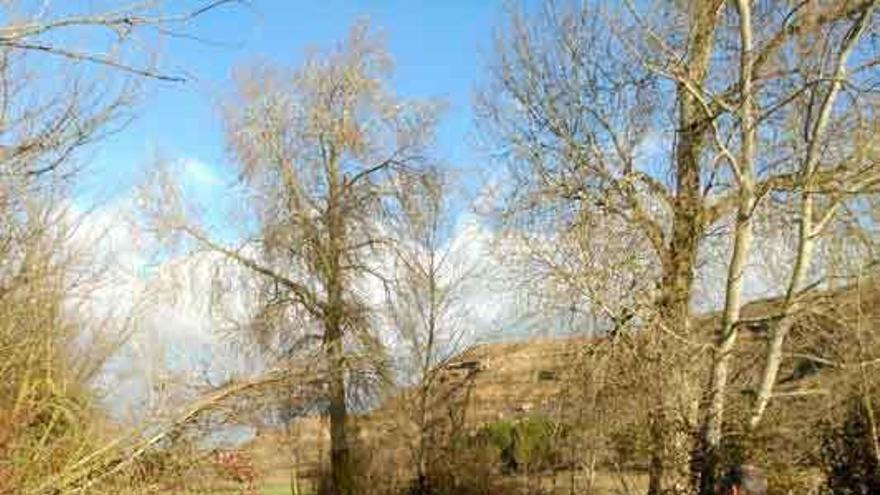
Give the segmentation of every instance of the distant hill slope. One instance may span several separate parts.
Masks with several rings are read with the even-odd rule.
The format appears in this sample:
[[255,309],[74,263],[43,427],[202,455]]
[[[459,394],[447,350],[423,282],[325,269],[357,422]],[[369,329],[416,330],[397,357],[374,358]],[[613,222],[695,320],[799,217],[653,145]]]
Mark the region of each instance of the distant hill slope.
[[[432,401],[439,421],[453,421],[448,415],[458,410],[460,427],[471,430],[491,422],[538,415],[561,417],[562,397],[568,396],[572,373],[577,373],[586,353],[600,339],[578,336],[566,338],[541,338],[512,342],[478,344],[457,355],[438,370],[437,389]],[[824,380],[822,369],[841,366],[852,356],[850,332],[858,326],[867,336],[867,345],[877,348],[880,343],[880,292],[872,285],[860,291],[853,287],[830,292],[817,292],[804,297],[806,310],[799,316],[788,347],[788,357],[780,374],[779,390],[783,393],[806,385],[817,386]],[[329,451],[328,424],[315,416],[298,420],[288,440],[281,432],[263,432],[252,446],[270,467],[276,468],[295,466],[301,475],[314,473]],[[404,390],[371,413],[353,418],[361,440],[389,449],[397,449],[398,462],[406,462],[408,443],[416,435],[408,416],[414,402],[414,391]],[[737,394],[754,388],[760,372],[768,327],[777,316],[781,306],[780,299],[768,299],[747,304],[743,311],[741,341],[735,352],[738,372],[732,385]],[[695,318],[695,326],[701,335],[694,336],[710,343],[719,322],[717,313]],[[816,410],[825,398],[781,402],[774,415],[786,414],[788,406]]]
[[[491,343],[479,344],[467,349],[446,363],[438,372],[436,392],[433,398],[440,420],[445,419],[443,408],[459,409],[463,414],[463,428],[470,429],[494,421],[538,414],[550,414],[565,383],[563,376],[589,339],[582,337],[567,338],[545,338],[507,343]],[[271,471],[296,467],[300,476],[307,476],[317,471],[321,460],[327,461],[329,453],[329,436],[328,423],[320,417],[310,416],[295,421],[289,436],[285,431],[262,431],[250,446],[258,460],[258,464]],[[363,441],[381,440],[386,435],[398,440],[413,437],[415,432],[408,418],[413,392],[406,390],[390,398],[380,407],[368,414],[354,417],[353,421]],[[399,456],[407,456],[406,447],[398,442]]]

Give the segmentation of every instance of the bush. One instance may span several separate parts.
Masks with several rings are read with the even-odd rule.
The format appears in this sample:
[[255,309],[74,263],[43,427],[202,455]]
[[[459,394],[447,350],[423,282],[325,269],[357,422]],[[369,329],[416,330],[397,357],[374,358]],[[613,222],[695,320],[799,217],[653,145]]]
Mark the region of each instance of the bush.
[[497,451],[497,455],[503,470],[507,472],[513,472],[523,470],[531,472],[552,469],[559,466],[563,461],[563,453],[554,447],[570,434],[570,429],[566,426],[543,417],[530,417],[515,421],[500,421],[484,426],[477,438],[483,438]]
[[622,425],[606,433],[608,438],[612,463],[622,469],[641,469],[645,467],[649,461],[650,451],[650,440],[647,436],[647,430],[638,424],[633,423]]
[[480,433],[477,438],[484,438],[488,441],[488,445],[497,450],[497,460],[500,461],[503,471],[508,472],[516,471],[518,464],[515,448],[515,426],[514,422],[502,420],[486,425]]
[[868,420],[868,413],[862,400],[853,399],[847,409],[847,413],[842,423],[837,425],[825,425],[821,452],[826,478],[826,486],[829,494],[840,495],[880,494],[880,470],[874,449],[874,442]]
[[498,459],[498,452],[494,446],[480,442],[448,450],[440,457],[436,458],[429,467],[430,495],[489,495],[506,493],[497,486],[497,473],[496,466]]

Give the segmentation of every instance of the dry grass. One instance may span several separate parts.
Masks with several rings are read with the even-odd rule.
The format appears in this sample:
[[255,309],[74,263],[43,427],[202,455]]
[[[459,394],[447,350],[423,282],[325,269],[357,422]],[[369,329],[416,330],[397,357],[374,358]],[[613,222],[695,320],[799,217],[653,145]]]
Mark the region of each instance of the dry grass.
[[[549,495],[558,495],[590,493],[594,495],[626,495],[643,493],[647,487],[647,476],[639,473],[627,473],[599,472],[595,477],[592,492],[585,492],[588,481],[582,473],[573,473],[569,471],[559,471],[555,473],[536,476],[505,476],[498,480],[498,486],[506,493],[545,493]],[[265,478],[259,489],[260,495],[295,495],[290,482],[288,473],[278,470]],[[237,486],[219,481],[209,489],[168,492],[162,495],[227,495],[240,494],[241,490]],[[298,487],[298,495],[312,495],[316,493],[313,484],[308,480],[300,480]]]

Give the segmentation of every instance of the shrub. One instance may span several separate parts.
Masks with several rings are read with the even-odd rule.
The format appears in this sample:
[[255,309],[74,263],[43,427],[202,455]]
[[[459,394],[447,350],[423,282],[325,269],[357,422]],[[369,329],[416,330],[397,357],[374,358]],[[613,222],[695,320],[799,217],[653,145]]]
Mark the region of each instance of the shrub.
[[874,442],[868,420],[868,413],[862,400],[853,399],[847,408],[847,412],[841,424],[835,425],[824,424],[821,454],[828,493],[836,495],[856,495],[880,493],[880,469],[874,448]]
[[534,472],[553,468],[558,466],[563,460],[562,452],[555,448],[571,432],[567,426],[543,417],[528,417],[517,421],[498,421],[485,426],[477,437],[486,439],[489,445],[495,449],[503,470],[510,472],[522,470]]

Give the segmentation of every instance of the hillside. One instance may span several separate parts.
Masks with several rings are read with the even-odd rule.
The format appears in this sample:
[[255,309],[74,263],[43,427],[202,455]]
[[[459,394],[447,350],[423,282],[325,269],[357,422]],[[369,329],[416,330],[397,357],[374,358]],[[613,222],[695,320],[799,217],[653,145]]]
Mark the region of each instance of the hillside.
[[[431,400],[434,419],[446,433],[452,427],[473,432],[483,425],[500,421],[515,421],[527,417],[563,418],[565,398],[574,392],[565,387],[572,387],[588,350],[600,341],[580,336],[568,338],[539,338],[515,342],[479,344],[465,350],[438,370],[436,393]],[[779,388],[781,396],[800,389],[834,385],[826,382],[824,369],[843,366],[839,361],[848,359],[853,351],[838,344],[841,335],[860,325],[873,341],[875,329],[880,328],[880,292],[872,290],[857,291],[851,288],[827,293],[817,293],[805,298],[804,309],[791,335],[790,356],[783,368]],[[252,446],[265,469],[274,472],[296,470],[297,476],[310,477],[318,472],[321,459],[327,460],[329,443],[328,423],[318,417],[306,417],[295,422],[289,436],[281,432],[263,432]],[[417,434],[410,417],[414,403],[413,391],[403,391],[372,412],[354,419],[361,444],[367,446],[373,461],[405,466],[410,461],[411,447]],[[777,316],[781,301],[771,299],[753,302],[744,308],[741,338],[736,354],[739,371],[734,378],[733,393],[738,395],[753,388],[758,378],[769,325]],[[812,413],[804,416],[806,422],[825,408],[826,397],[819,394],[780,402],[773,410],[773,416],[785,415],[805,407]],[[696,327],[705,330],[704,337],[708,342],[718,323],[718,315],[712,314],[696,319]]]

